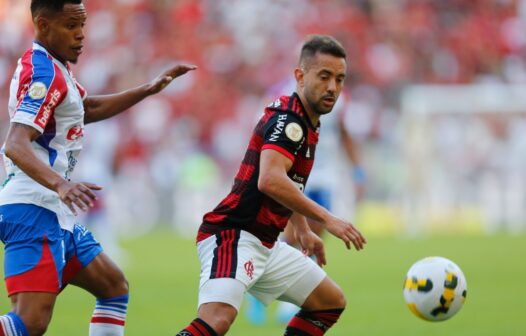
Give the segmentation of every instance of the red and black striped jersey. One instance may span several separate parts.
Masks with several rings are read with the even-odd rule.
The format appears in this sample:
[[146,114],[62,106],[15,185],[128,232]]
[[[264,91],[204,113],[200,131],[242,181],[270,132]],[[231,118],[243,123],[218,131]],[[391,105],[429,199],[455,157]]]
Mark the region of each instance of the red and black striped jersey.
[[285,227],[291,215],[292,211],[258,190],[258,184],[260,156],[262,150],[272,149],[278,151],[292,160],[293,164],[288,173],[289,177],[303,192],[314,161],[315,151],[318,140],[318,128],[312,124],[297,94],[295,92],[291,97],[285,96],[281,97],[267,107],[252,134],[245,156],[235,177],[234,183],[231,191],[213,211],[205,214],[197,238],[197,242],[226,229],[238,228],[250,232],[261,240],[265,246],[269,247],[273,245]]

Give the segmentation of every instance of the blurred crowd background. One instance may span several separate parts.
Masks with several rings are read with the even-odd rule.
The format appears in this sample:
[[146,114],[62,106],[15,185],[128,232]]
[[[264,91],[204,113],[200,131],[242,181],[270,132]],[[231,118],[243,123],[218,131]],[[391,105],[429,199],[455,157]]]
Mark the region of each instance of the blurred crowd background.
[[[526,106],[509,114],[507,110],[480,111],[476,108],[459,116],[455,111],[426,115],[427,127],[419,132],[406,127],[407,120],[401,101],[407,89],[416,85],[462,86],[485,85],[501,89],[526,85],[526,0],[242,0],[84,0],[88,13],[84,53],[72,70],[91,95],[116,92],[151,79],[171,63],[195,63],[200,69],[176,81],[160,94],[139,104],[128,113],[86,129],[86,146],[79,164],[78,178],[103,183],[111,222],[121,231],[140,233],[162,223],[173,226],[182,232],[194,232],[204,212],[210,209],[227,193],[255,122],[265,106],[274,99],[269,93],[276,84],[291,79],[303,38],[309,34],[330,34],[339,39],[348,51],[349,77],[346,85],[345,124],[359,145],[367,177],[365,196],[353,217],[357,225],[371,232],[428,231],[411,228],[411,219],[419,218],[416,224],[442,231],[495,232],[501,231],[520,232],[526,230]],[[21,53],[31,45],[33,33],[28,0],[0,0],[0,120],[3,135],[8,127],[7,99],[10,79]],[[410,141],[421,142],[428,162],[413,159]],[[411,182],[412,172],[416,169],[422,182]],[[417,136],[407,136],[407,132],[416,132]]]

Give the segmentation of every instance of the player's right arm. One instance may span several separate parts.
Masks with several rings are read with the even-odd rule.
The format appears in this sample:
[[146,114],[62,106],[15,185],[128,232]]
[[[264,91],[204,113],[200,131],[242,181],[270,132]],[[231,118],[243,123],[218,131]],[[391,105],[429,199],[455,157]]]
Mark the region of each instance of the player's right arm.
[[84,211],[93,206],[93,201],[96,197],[92,190],[100,190],[102,187],[89,183],[76,183],[68,181],[62,177],[39,159],[34,152],[31,144],[40,134],[37,129],[24,124],[13,122],[10,126],[4,148],[6,156],[32,179],[45,187],[58,193],[61,200],[76,214],[74,205]]
[[288,176],[287,173],[292,167],[293,163],[291,159],[285,155],[273,149],[266,149],[261,152],[258,183],[258,189],[262,192],[293,211],[298,213],[306,217],[317,221],[324,225],[329,232],[344,241],[349,250],[352,243],[358,251],[363,249],[366,240],[358,230],[351,224],[333,215],[325,209],[305,196]]

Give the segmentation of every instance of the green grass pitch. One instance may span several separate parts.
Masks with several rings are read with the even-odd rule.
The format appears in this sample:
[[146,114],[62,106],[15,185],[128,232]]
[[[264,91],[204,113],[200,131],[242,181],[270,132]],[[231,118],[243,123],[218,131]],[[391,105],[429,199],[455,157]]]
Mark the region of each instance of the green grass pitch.
[[[348,307],[337,325],[326,334],[339,336],[364,335],[372,336],[401,335],[497,336],[526,335],[526,236],[497,235],[489,237],[479,236],[444,236],[413,239],[390,237],[369,237],[369,242],[365,250],[360,252],[347,251],[341,242],[330,237],[326,240],[328,259],[327,273],[341,285],[348,299]],[[174,335],[195,317],[198,279],[198,263],[193,240],[179,238],[168,232],[159,231],[137,239],[123,241],[122,245],[128,253],[128,263],[124,270],[130,282],[131,298],[127,323],[126,335]],[[413,262],[423,257],[437,255],[453,259],[463,270],[469,283],[466,303],[462,310],[449,321],[434,323],[422,321],[411,314],[403,302],[402,287],[405,273]],[[88,325],[94,301],[89,295],[74,287],[68,287],[59,297],[47,335],[57,336],[72,335],[87,335]],[[237,336],[247,335],[256,336],[283,335],[284,327],[274,321],[275,303],[269,307],[268,321],[264,326],[253,326],[247,323],[242,311],[228,335]],[[9,301],[3,289],[0,307],[4,313],[9,309]]]

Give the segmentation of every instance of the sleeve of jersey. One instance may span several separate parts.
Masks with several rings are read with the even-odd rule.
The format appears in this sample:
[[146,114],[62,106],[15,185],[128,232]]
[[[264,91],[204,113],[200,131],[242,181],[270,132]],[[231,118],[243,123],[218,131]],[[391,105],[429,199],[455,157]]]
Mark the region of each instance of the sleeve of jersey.
[[296,156],[298,151],[305,139],[306,131],[301,120],[295,115],[287,113],[275,113],[277,114],[270,118],[266,125],[262,150],[271,149],[276,150],[287,157],[294,162]]
[[22,123],[33,127],[41,133],[43,133],[49,121],[53,118],[56,107],[63,101],[67,93],[67,85],[60,69],[49,59],[42,56],[34,55],[23,63],[23,67],[20,74],[20,87],[18,91],[18,104],[12,117],[11,122]]

